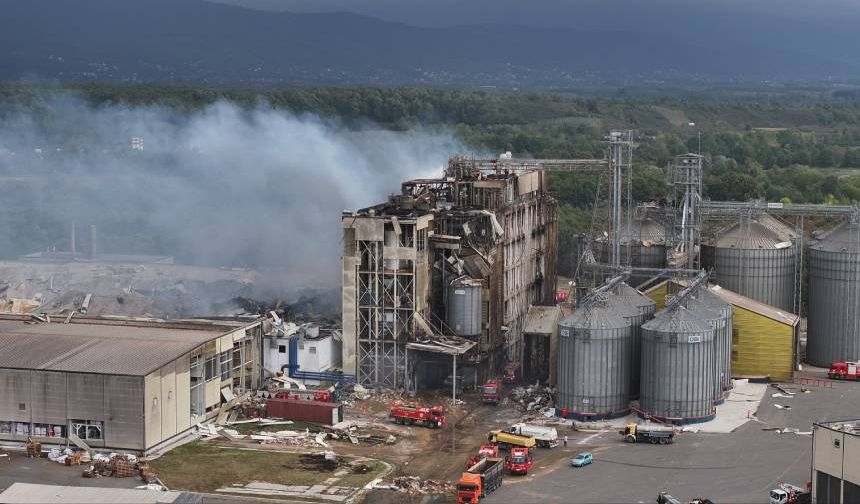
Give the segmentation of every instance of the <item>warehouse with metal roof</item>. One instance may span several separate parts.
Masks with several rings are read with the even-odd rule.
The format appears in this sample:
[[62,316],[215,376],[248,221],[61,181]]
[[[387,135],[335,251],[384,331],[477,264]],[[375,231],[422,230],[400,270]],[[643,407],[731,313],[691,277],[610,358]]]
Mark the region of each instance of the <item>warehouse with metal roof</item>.
[[[798,330],[799,316],[763,303],[716,285],[710,285],[707,290],[732,306],[731,367],[732,375],[739,378],[768,377],[773,380],[788,380],[792,378],[797,358]],[[683,289],[684,280],[677,281],[665,281],[649,289],[645,294],[657,303],[658,308],[664,307],[667,298]]]
[[95,448],[108,448],[147,452],[170,443],[201,421],[218,414],[221,404],[233,396],[234,391],[255,389],[262,380],[260,324],[228,321],[168,321],[111,317],[78,317],[66,320],[22,315],[0,315],[0,441],[26,441],[28,437],[47,443],[64,443],[68,440]]

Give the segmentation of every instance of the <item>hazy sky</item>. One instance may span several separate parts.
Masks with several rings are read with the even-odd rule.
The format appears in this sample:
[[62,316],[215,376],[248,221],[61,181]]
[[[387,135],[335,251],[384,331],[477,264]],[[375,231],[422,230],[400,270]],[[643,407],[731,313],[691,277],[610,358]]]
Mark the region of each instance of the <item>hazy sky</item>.
[[454,25],[487,22],[498,23],[545,24],[560,26],[574,26],[580,23],[608,26],[628,26],[648,30],[647,20],[654,18],[668,21],[676,15],[685,18],[715,16],[721,20],[739,15],[757,14],[763,22],[770,18],[802,20],[828,19],[843,23],[847,17],[856,17],[860,12],[860,2],[853,0],[573,0],[436,0],[430,2],[424,0],[219,0],[223,2],[257,8],[287,10],[297,12],[323,12],[342,11],[358,13],[386,19],[420,25]]

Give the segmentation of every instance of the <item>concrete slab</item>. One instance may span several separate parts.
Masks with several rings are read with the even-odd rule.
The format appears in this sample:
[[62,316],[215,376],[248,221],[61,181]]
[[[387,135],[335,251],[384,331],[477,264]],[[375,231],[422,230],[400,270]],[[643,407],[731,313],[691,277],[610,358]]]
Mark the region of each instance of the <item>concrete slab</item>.
[[[747,380],[734,380],[734,387],[725,402],[717,407],[717,413],[714,419],[707,422],[691,424],[683,429],[687,431],[696,432],[725,433],[731,432],[751,420],[758,408],[761,401],[768,389],[768,385],[764,384],[751,383]],[[643,419],[634,413],[627,416],[609,420],[588,422],[574,422],[578,430],[590,430],[600,432],[616,431],[631,423],[643,423]]]
[[[590,503],[599,502],[653,502],[658,491],[666,491],[683,500],[706,496],[716,502],[767,502],[769,490],[782,481],[802,485],[809,479],[812,447],[810,435],[780,434],[767,428],[796,428],[802,432],[811,430],[812,422],[858,417],[857,405],[860,401],[860,382],[837,382],[826,388],[812,388],[810,393],[801,393],[799,385],[787,385],[796,395],[791,399],[770,397],[775,388],[766,388],[757,412],[757,421],[746,422],[729,433],[684,433],[671,445],[625,444],[616,433],[606,433],[580,432],[570,438],[575,443],[588,439],[582,446],[574,445],[573,450],[594,452],[595,464],[582,469],[572,470],[563,459],[544,462],[541,452],[537,453],[537,469],[532,477],[521,479],[506,478],[504,486],[486,498],[486,504],[536,502]],[[792,409],[780,409],[773,406],[791,400]]]

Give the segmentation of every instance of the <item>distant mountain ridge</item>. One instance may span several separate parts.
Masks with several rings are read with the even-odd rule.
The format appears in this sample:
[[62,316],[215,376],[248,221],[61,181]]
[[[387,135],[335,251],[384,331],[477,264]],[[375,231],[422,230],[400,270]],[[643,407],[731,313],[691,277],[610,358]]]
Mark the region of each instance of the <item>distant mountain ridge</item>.
[[490,25],[444,28],[422,28],[351,14],[304,14],[264,12],[197,0],[0,0],[0,79],[55,79],[69,81],[166,82],[237,85],[480,85],[521,88],[574,86],[578,84],[703,81],[814,80],[860,77],[860,69],[856,64],[792,52],[757,48],[701,47],[693,43],[627,32],[585,31]]

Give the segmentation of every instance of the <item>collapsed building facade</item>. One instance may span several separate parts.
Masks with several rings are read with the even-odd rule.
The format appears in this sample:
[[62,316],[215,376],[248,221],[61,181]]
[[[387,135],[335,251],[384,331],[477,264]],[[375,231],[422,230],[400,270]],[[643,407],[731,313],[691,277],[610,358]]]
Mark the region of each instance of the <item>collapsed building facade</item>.
[[454,156],[450,160],[442,178],[412,180],[402,183],[401,193],[381,204],[354,212],[344,212],[342,217],[343,239],[342,284],[343,336],[342,357],[344,373],[355,373],[358,383],[413,390],[481,380],[499,371],[508,362],[521,364],[524,353],[523,328],[530,306],[554,303],[556,280],[557,234],[557,202],[547,193],[545,173],[538,169],[509,170],[502,164],[491,168],[470,158]]

